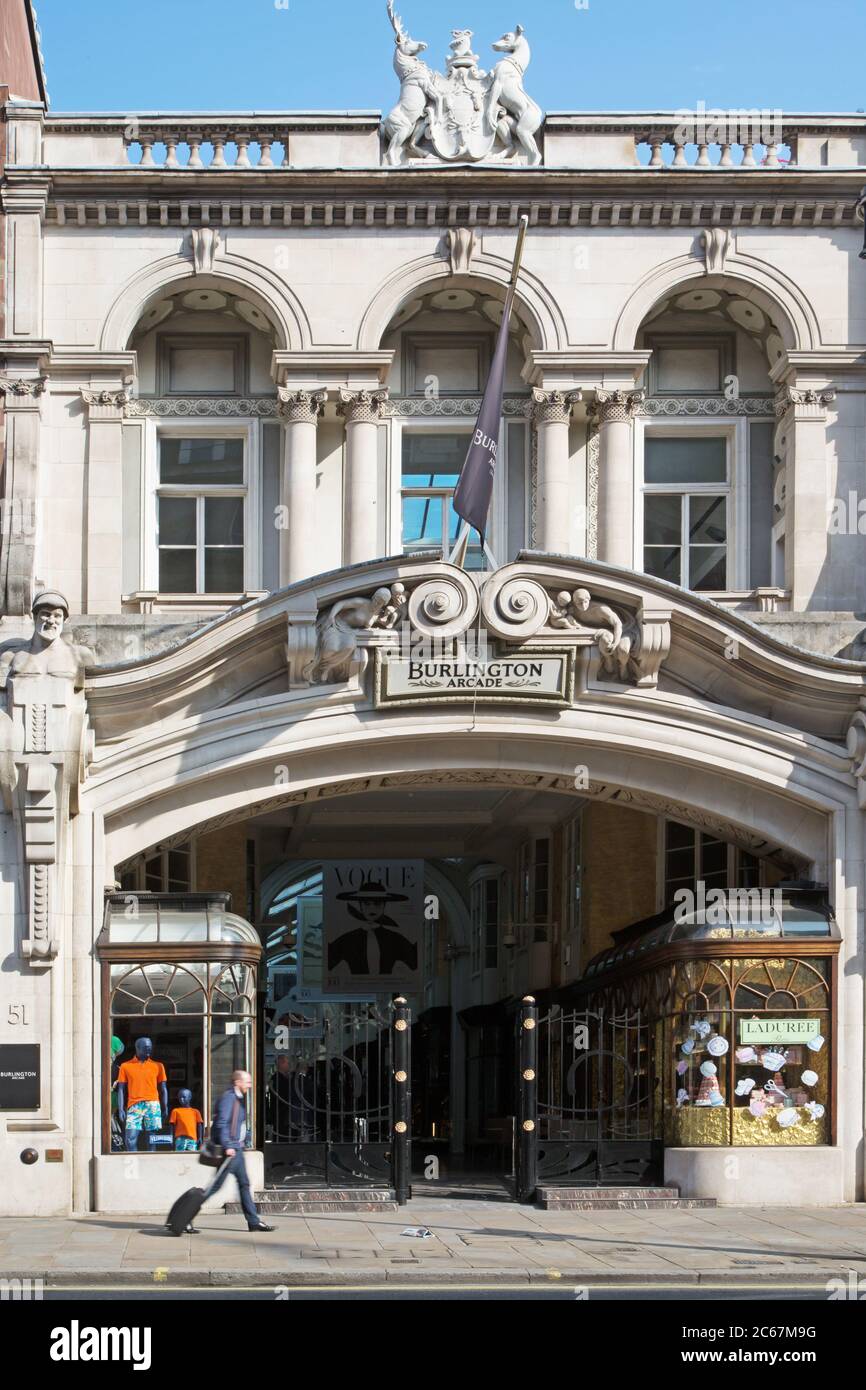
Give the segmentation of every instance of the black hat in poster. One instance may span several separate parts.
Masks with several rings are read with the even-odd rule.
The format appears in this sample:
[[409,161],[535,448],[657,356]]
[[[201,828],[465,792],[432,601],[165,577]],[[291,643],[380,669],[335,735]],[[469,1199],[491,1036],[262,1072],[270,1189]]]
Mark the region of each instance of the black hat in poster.
[[395,892],[373,878],[367,878],[358,887],[335,894],[336,901],[345,902],[349,915],[363,925],[342,934],[328,944],[328,969],[333,970],[344,963],[352,975],[386,976],[391,974],[399,963],[414,971],[418,968],[418,947],[399,930],[399,925],[386,911],[389,904],[408,903],[408,895]]

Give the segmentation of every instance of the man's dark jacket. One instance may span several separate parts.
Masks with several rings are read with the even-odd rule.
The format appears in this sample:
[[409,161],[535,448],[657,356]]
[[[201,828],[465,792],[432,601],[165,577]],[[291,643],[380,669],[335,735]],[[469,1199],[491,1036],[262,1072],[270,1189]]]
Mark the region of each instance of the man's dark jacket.
[[220,1097],[217,1103],[211,1127],[211,1138],[217,1144],[240,1151],[243,1147],[241,1136],[241,1126],[246,1122],[246,1105],[244,1096],[238,1097],[233,1087],[229,1087]]

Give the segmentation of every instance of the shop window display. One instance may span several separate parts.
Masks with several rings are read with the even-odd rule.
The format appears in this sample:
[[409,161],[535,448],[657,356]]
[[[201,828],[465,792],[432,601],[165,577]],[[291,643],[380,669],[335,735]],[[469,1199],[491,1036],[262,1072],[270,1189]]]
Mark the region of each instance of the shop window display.
[[832,1022],[839,935],[823,891],[812,885],[782,887],[773,911],[756,920],[745,912],[736,892],[726,894],[727,907],[713,917],[708,913],[674,918],[672,911],[620,933],[620,942],[591,961],[581,988],[596,1007],[612,1000],[649,1018],[653,1032],[653,1125],[668,1146],[811,1146],[832,1143]]
[[[168,1152],[198,1148],[218,1097],[226,1090],[235,1069],[253,1071],[256,969],[262,946],[251,925],[227,911],[229,896],[143,894],[109,896],[105,927],[96,948],[102,963],[105,1007],[107,1095],[104,1116],[104,1150],[111,1152]],[[251,1116],[250,1144],[255,1127]]]

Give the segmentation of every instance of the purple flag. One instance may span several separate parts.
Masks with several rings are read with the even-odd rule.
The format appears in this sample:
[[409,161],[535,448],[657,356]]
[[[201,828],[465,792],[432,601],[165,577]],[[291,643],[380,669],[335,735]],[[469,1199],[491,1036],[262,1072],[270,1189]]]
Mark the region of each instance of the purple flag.
[[454,510],[460,518],[478,531],[483,543],[492,493],[501,419],[510,318],[514,295],[513,287],[508,293],[495,349],[476,424],[453,497]]

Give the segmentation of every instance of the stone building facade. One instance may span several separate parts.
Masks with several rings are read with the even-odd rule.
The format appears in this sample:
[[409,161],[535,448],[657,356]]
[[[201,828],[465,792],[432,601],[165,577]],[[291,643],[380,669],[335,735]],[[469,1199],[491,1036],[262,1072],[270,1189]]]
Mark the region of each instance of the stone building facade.
[[[154,935],[105,927],[105,892],[231,895],[235,917],[214,908],[200,971],[247,971],[231,1055],[255,1063],[258,1182],[272,1179],[275,971],[298,968],[304,914],[323,896],[323,865],[350,860],[420,861],[440,914],[422,940],[414,1096],[421,1151],[442,1140],[443,1163],[506,1166],[497,1149],[513,1112],[508,1053],[514,1001],[568,990],[620,930],[662,911],[675,886],[821,884],[835,925],[826,978],[831,1028],[814,1124],[802,1098],[782,1156],[762,1119],[753,1139],[666,1141],[665,1174],[685,1191],[734,1202],[862,1200],[866,543],[860,521],[866,453],[866,273],[860,263],[866,117],[793,113],[547,113],[534,106],[523,33],[503,35],[486,74],[465,36],[455,35],[445,73],[431,77],[400,27],[394,34],[400,97],[392,112],[49,114],[42,93],[8,95],[2,201],[7,257],[0,377],[7,420],[4,471],[0,1056],[39,1075],[38,1095],[0,1110],[1,1210],[160,1210],[194,1160],[116,1153],[112,1039],[128,1048],[147,1017],[171,1087],[189,1082],[208,1111],[224,976],[208,977],[204,1043],[164,1030],[178,1009]],[[515,302],[487,556],[474,538],[465,570],[448,562],[456,524],[449,501],[479,406],[523,214],[530,221]],[[404,643],[427,643],[439,663],[464,659],[470,636],[500,668],[484,691],[412,674]],[[159,1007],[123,1005],[133,971]],[[793,982],[774,1008],[799,1008]]]

